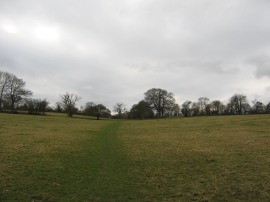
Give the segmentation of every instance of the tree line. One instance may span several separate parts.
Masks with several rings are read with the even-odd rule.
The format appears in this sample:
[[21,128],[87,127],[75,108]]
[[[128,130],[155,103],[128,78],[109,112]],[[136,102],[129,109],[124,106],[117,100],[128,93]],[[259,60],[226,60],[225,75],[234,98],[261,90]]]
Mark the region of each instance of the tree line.
[[60,95],[60,101],[55,104],[55,107],[50,107],[49,102],[45,99],[32,99],[33,92],[25,88],[26,83],[21,79],[10,73],[0,71],[0,111],[7,110],[13,113],[17,113],[19,110],[26,111],[30,114],[45,114],[46,111],[62,112],[67,114],[67,116],[71,117],[75,114],[80,114],[88,116],[94,116],[98,119],[103,118],[118,118],[141,119],[160,117],[182,116],[186,117],[195,116],[228,115],[253,114],[259,114],[270,113],[270,102],[265,104],[258,100],[253,100],[250,104],[246,96],[242,94],[235,94],[229,98],[229,102],[225,104],[219,100],[215,100],[211,101],[208,97],[200,97],[197,101],[193,102],[187,99],[181,106],[177,104],[173,93],[160,88],[154,88],[150,89],[144,93],[144,98],[132,106],[130,110],[127,109],[124,103],[119,102],[114,105],[113,110],[116,115],[112,115],[110,110],[105,105],[92,102],[87,102],[84,107],[78,108],[76,106],[77,102],[82,98],[77,95],[67,92],[64,94]]
[[225,104],[219,100],[215,100],[211,101],[208,97],[200,97],[197,101],[193,102],[187,99],[181,106],[175,102],[174,94],[163,89],[157,88],[153,88],[144,93],[144,99],[137,104],[133,105],[131,109],[127,114],[127,118],[134,118],[138,119],[158,117],[185,116],[183,117],[200,116],[223,115],[230,115],[253,114],[261,114],[270,113],[270,102],[266,105],[260,101],[254,99],[250,105],[246,95],[241,94],[235,94],[229,98],[229,102]]

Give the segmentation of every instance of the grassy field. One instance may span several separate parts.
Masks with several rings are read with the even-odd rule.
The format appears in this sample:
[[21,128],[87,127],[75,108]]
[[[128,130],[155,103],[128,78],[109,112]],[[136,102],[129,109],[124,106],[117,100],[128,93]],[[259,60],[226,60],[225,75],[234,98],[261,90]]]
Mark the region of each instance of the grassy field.
[[82,117],[68,118],[62,115],[52,114],[45,116],[39,116],[0,114],[0,201],[270,201],[270,115],[230,116],[149,120],[140,121],[98,120]]

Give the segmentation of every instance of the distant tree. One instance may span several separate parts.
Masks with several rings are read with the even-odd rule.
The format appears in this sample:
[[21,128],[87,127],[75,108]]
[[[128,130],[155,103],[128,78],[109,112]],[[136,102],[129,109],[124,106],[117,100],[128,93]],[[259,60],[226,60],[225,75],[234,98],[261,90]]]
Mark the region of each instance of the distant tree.
[[29,114],[35,114],[35,113],[37,114],[38,109],[37,102],[33,99],[26,99],[25,102],[25,106],[28,111]]
[[63,111],[62,104],[61,102],[57,102],[55,105],[55,111],[59,113],[61,113]]
[[181,112],[181,109],[179,105],[180,104],[174,103],[170,109],[170,116],[179,116]]
[[218,115],[222,114],[225,107],[223,103],[222,102],[218,100],[215,100],[211,102],[211,110],[213,114]]
[[89,116],[96,116],[96,111],[95,106],[97,105],[93,102],[87,102],[85,105],[83,112],[84,115]]
[[252,113],[257,114],[262,114],[266,112],[265,108],[266,108],[264,104],[262,102],[255,99],[256,100],[252,101],[253,106],[252,107]]
[[49,105],[51,103],[48,103],[48,106],[46,108],[46,112],[54,112],[55,111],[53,107]]
[[206,108],[210,101],[209,98],[205,97],[200,97],[198,100],[199,110],[199,114],[202,115],[207,115]]
[[228,102],[225,107],[224,112],[224,114],[229,115],[235,114],[235,110],[232,103],[230,102]]
[[238,94],[233,95],[230,99],[230,105],[227,106],[232,108],[231,109],[230,108],[231,114],[242,114],[242,110],[243,102],[242,100],[246,101],[244,100],[246,100],[246,96]]
[[3,99],[5,94],[7,90],[8,85],[10,80],[10,76],[11,76],[9,73],[0,71],[0,112],[2,111]]
[[29,114],[33,114],[38,115],[36,114],[41,114],[45,115],[46,108],[47,108],[49,103],[48,103],[46,99],[40,100],[42,99],[26,99],[25,102],[26,109],[27,109]]
[[124,103],[118,102],[120,103],[116,103],[113,109],[113,111],[117,113],[118,118],[122,118],[123,113],[127,111],[126,107]]
[[[103,105],[102,104],[98,104],[97,107],[99,113],[99,117],[104,118],[111,118],[111,113],[110,109],[109,109]],[[98,116],[97,119],[99,119]]]
[[151,107],[156,112],[159,117],[163,117],[165,113],[171,109],[175,103],[175,100],[173,96],[173,93],[167,91],[163,89],[157,88],[153,88],[144,93],[145,94],[145,98],[144,99]]
[[191,106],[191,110],[190,108],[191,114],[193,116],[198,116],[200,113],[200,107],[198,103],[199,102],[193,102]]
[[17,106],[14,106],[24,99],[32,95],[32,92],[29,90],[25,89],[25,82],[21,79],[17,78],[15,75],[11,74],[10,75],[9,80],[7,85],[6,94],[5,96],[8,102],[10,103],[12,113],[13,112],[15,112]]
[[45,99],[41,100],[38,101],[39,105],[39,112],[43,114],[44,116],[45,114],[45,113],[49,105],[49,102]]
[[61,101],[65,111],[66,111],[68,117],[72,117],[73,115],[76,111],[76,102],[78,102],[81,98],[78,96],[74,94],[67,92],[63,95],[60,95]]
[[270,111],[270,102],[265,106],[265,110],[267,114],[268,113],[269,115]]
[[182,109],[181,110],[182,114],[186,117],[191,116],[191,106],[192,102],[188,100],[186,101],[182,104]]
[[107,110],[105,106],[101,104],[99,104],[95,106],[96,112],[96,116],[98,121],[99,120],[102,114],[103,110]]
[[230,99],[231,111],[233,114],[246,114],[250,107],[246,96],[242,94],[237,94],[233,95]]
[[208,116],[212,115],[211,107],[212,109],[211,103],[208,103],[205,107],[205,114]]
[[105,118],[109,118],[111,117],[111,113],[109,109],[108,109],[102,104],[96,104],[92,102],[88,102],[85,107],[83,113],[84,111],[84,114],[89,116],[93,116],[97,117],[97,120],[101,119],[100,118],[100,117]]
[[154,117],[154,113],[152,109],[148,103],[145,101],[143,100],[138,103],[139,104],[134,104],[131,109],[129,115],[130,118],[139,119],[152,118]]

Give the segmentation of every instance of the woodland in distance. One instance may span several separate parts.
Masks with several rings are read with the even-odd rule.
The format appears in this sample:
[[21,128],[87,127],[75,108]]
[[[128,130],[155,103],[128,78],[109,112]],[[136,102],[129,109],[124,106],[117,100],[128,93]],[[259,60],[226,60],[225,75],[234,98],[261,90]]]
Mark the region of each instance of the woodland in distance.
[[41,99],[33,98],[33,92],[25,87],[26,84],[24,80],[11,73],[0,71],[0,112],[17,113],[26,112],[30,114],[41,115],[45,115],[45,112],[53,112],[66,113],[70,118],[75,114],[79,114],[89,116],[93,116],[98,119],[102,118],[139,119],[147,119],[165,117],[182,116],[186,117],[195,116],[230,115],[253,114],[270,114],[270,102],[266,103],[256,100],[249,102],[246,95],[240,94],[235,94],[230,97],[228,103],[224,103],[219,100],[211,100],[206,97],[201,97],[195,102],[188,100],[181,104],[176,103],[173,93],[163,89],[157,88],[153,88],[144,93],[144,99],[133,105],[129,111],[123,102],[116,103],[113,109],[114,115],[112,115],[111,110],[101,103],[87,102],[83,107],[77,108],[76,103],[82,98],[78,95],[67,92],[61,95],[58,102],[53,105],[46,99]]

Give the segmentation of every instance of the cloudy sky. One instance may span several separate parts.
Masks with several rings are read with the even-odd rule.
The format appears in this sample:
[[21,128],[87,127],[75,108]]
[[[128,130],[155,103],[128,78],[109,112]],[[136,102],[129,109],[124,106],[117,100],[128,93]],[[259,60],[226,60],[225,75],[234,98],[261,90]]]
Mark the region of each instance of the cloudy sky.
[[178,103],[181,104],[186,100],[196,101],[199,97],[205,96],[212,100],[217,99],[225,101],[235,93],[242,93],[248,96],[249,100],[257,99],[266,102],[270,102],[270,0],[264,0],[112,0],[9,0],[0,0],[0,70],[10,72],[23,79],[27,84],[27,88],[33,91],[35,98],[47,98],[52,105],[59,100],[59,95],[68,91],[82,96],[81,104],[90,101],[102,103],[111,108],[117,102],[123,102],[129,107],[143,98],[145,92],[151,88],[162,88],[174,93]]

